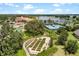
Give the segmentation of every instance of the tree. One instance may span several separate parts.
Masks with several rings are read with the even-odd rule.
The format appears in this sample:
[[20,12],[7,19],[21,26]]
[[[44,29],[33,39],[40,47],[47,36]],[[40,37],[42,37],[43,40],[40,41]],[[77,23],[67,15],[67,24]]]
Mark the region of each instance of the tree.
[[0,15],[0,20],[7,20],[8,19],[8,15]]
[[66,30],[64,31],[60,34],[58,38],[57,43],[61,45],[64,45],[67,40],[68,34]]
[[79,29],[79,25],[75,25],[74,27],[73,25],[72,31],[77,30],[75,29]]
[[9,55],[10,56],[11,55],[12,56],[13,54],[14,56],[18,49],[19,50],[21,47],[22,49],[22,42],[23,44],[22,40],[22,36],[21,33],[17,32],[15,32],[13,28],[12,28],[8,22],[4,22],[1,30],[0,31],[0,55],[2,56]]
[[60,35],[58,38],[57,43],[61,45],[64,45],[67,40],[67,37],[63,35]]
[[49,19],[48,22],[49,24],[53,24],[53,20]]
[[38,20],[34,20],[29,22],[25,25],[25,28],[26,32],[30,33],[32,36],[41,35],[44,33],[44,28],[43,24],[39,21]]
[[66,50],[69,54],[73,54],[76,53],[78,48],[78,44],[77,40],[68,40],[65,46],[65,52]]
[[55,32],[52,30],[50,30],[46,29],[45,32],[47,32],[49,37],[51,37],[52,41],[53,40],[57,39],[57,35],[56,32]]
[[59,28],[57,31],[57,34],[61,34],[62,32],[67,31],[63,28]]
[[64,28],[68,31],[71,31],[72,29],[72,27],[70,26],[66,26],[66,28]]
[[67,30],[64,29],[66,28],[60,28],[57,30],[57,34],[61,35],[62,34],[68,36]]

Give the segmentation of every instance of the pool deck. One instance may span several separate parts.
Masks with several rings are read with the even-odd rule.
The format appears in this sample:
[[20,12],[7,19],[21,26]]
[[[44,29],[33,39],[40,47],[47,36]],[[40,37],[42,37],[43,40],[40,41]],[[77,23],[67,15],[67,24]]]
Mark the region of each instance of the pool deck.
[[64,26],[58,25],[45,25],[47,28],[53,30],[58,29]]

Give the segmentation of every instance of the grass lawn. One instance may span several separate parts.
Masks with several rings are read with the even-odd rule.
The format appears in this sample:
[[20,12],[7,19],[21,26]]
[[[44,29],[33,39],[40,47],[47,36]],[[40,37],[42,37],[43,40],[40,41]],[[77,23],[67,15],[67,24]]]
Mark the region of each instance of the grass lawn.
[[27,33],[22,33],[23,37],[22,35],[23,41],[25,41],[29,39],[33,37],[28,33],[26,32]]
[[73,36],[73,32],[68,32],[68,40],[75,40],[73,39],[79,40],[77,38]]
[[38,54],[37,56],[52,56],[57,50],[57,48],[56,47],[52,47],[50,48],[49,48],[46,50]]
[[25,51],[22,49],[18,50],[18,52],[16,54],[16,56],[26,56]]
[[[68,32],[69,36],[68,36],[68,40],[72,39],[71,40],[75,40],[75,39],[78,40],[77,38],[72,35],[73,34],[73,32]],[[76,54],[74,54],[75,56],[79,56],[79,48],[78,51],[76,52]],[[79,45],[79,41],[78,41],[78,45]],[[79,46],[78,47],[79,47]]]

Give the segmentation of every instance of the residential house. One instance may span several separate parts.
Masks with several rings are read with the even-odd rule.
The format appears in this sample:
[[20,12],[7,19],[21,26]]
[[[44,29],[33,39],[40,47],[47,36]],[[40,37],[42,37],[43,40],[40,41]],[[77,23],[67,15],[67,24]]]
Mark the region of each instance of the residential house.
[[49,21],[50,20],[53,25],[53,23],[64,24],[66,20],[62,18],[62,19],[57,17],[49,16],[39,16],[35,18],[39,20],[40,20],[44,23],[46,24],[50,24]]
[[13,26],[15,29],[16,27],[16,30],[20,32],[21,31],[25,31],[24,28],[25,24],[28,22],[33,20],[33,19],[23,16],[18,16],[20,17],[16,17],[15,22]]

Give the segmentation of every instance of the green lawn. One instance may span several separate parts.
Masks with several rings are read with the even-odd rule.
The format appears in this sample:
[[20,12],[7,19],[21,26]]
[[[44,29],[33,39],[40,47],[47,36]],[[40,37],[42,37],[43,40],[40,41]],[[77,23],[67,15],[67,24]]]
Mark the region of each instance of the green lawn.
[[18,50],[18,52],[16,54],[16,56],[26,56],[25,51],[22,49]]
[[[69,36],[68,35],[68,40],[71,40],[69,39],[73,40],[75,40],[73,39],[79,40],[71,34],[73,34],[73,32],[68,32]],[[79,48],[77,52],[76,53],[76,54],[73,55],[78,56],[79,56]],[[78,44],[79,46],[79,41]]]
[[56,47],[53,47],[49,48],[46,50],[36,55],[39,56],[52,56],[57,50],[57,48]]
[[68,40],[75,40],[73,39],[79,40],[77,38],[73,36],[73,32],[68,32]]
[[[26,56],[26,54],[24,50],[23,49],[23,48],[19,50],[18,51],[16,54],[16,56]],[[25,41],[28,39],[29,39],[29,35],[27,35],[24,33],[22,33],[23,37],[22,37],[24,42]]]
[[25,41],[30,38],[29,34],[25,33],[21,34],[24,36],[22,37],[24,41]]

